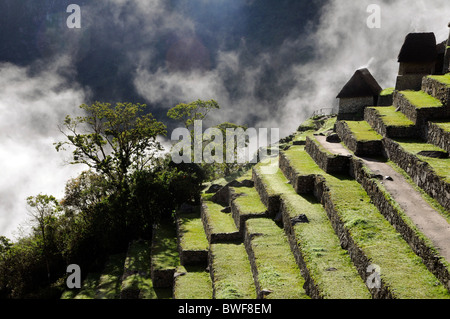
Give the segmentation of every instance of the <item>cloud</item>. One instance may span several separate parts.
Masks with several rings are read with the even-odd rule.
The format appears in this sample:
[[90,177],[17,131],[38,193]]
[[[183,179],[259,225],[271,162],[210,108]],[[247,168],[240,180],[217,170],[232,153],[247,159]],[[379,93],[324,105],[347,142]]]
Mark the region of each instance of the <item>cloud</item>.
[[[210,53],[215,63],[209,70],[188,70],[174,71],[167,67],[159,67],[156,71],[143,67],[137,70],[134,80],[134,84],[139,94],[151,103],[161,103],[168,108],[180,102],[188,102],[198,99],[216,98],[222,107],[221,111],[211,118],[211,122],[229,121],[256,127],[279,128],[282,136],[292,133],[302,121],[311,116],[314,110],[333,107],[337,105],[336,95],[356,70],[362,67],[368,67],[382,87],[393,87],[398,69],[397,56],[405,36],[410,32],[430,31],[435,32],[439,42],[448,37],[447,19],[450,15],[450,10],[444,0],[430,2],[401,0],[397,1],[371,1],[331,0],[323,7],[317,25],[310,26],[310,33],[300,35],[295,39],[287,39],[277,48],[263,49],[249,60],[247,57],[248,49],[244,38],[239,46],[229,50],[218,50]],[[371,29],[367,27],[368,6],[375,3],[381,7],[381,29]],[[295,54],[312,57],[295,61]]]
[[83,103],[85,93],[72,82],[68,82],[62,74],[68,74],[66,69],[70,67],[70,60],[64,57],[36,71],[31,67],[20,67],[12,64],[6,63],[0,65],[0,159],[1,166],[0,183],[0,234],[10,237],[26,219],[26,197],[44,193],[61,196],[63,192],[66,181],[77,174],[80,168],[65,165],[64,161],[68,154],[57,153],[52,144],[63,138],[57,127],[63,120],[65,115],[78,113],[78,106]]

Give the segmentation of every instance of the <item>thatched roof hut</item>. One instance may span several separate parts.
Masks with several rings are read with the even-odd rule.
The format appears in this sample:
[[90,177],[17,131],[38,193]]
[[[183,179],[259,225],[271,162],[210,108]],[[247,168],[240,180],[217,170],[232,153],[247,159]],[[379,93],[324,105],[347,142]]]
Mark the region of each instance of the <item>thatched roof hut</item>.
[[350,98],[359,97],[378,96],[382,90],[382,89],[378,83],[372,75],[367,68],[363,68],[356,71],[352,77],[343,88],[339,94],[338,94],[337,98]]
[[427,63],[436,61],[437,57],[437,47],[436,38],[434,33],[411,33],[406,36],[405,40],[398,57],[398,62],[403,63]]

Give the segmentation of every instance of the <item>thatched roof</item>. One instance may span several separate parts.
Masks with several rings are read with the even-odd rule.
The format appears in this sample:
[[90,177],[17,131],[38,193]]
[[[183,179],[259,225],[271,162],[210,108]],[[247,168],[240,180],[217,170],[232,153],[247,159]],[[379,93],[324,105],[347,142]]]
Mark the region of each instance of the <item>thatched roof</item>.
[[379,95],[382,90],[378,83],[369,71],[368,69],[364,68],[363,69],[357,70],[350,80],[346,84],[336,98],[345,98],[362,97],[375,96]]
[[432,62],[436,61],[437,57],[437,49],[436,38],[434,33],[411,33],[406,36],[405,41],[401,49],[400,53],[398,57],[398,62],[411,63],[422,63]]

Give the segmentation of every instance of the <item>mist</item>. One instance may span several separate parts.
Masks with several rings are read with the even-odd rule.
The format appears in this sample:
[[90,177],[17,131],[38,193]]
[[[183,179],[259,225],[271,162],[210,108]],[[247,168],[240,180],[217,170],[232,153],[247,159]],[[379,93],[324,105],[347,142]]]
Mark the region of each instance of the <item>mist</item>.
[[63,136],[58,129],[58,125],[62,123],[66,114],[78,114],[78,105],[82,103],[85,93],[67,80],[60,73],[65,73],[70,60],[62,58],[47,65],[45,70],[31,72],[31,67],[21,67],[6,63],[0,65],[0,161],[1,165],[0,194],[0,234],[10,237],[16,237],[21,235],[18,228],[20,226],[26,231],[28,217],[26,207],[26,198],[41,193],[62,196],[66,181],[71,177],[75,177],[78,173],[80,168],[66,165],[67,154],[57,153],[52,143],[62,140]]
[[[397,57],[405,36],[411,32],[435,32],[438,43],[448,38],[450,15],[448,0],[420,1],[416,0],[376,1],[369,0],[263,1],[238,0],[234,1],[178,0],[120,0],[88,1],[79,2],[82,9],[82,29],[70,30],[65,27],[66,6],[77,1],[49,1],[41,16],[35,17],[29,21],[43,20],[35,34],[17,35],[18,41],[3,36],[0,49],[0,159],[3,168],[0,183],[0,235],[11,236],[26,219],[26,196],[44,193],[62,197],[66,180],[77,175],[84,167],[65,165],[68,154],[56,152],[52,143],[63,139],[57,127],[66,115],[76,113],[80,104],[101,100],[107,102],[131,101],[147,104],[149,112],[169,125],[169,134],[179,124],[170,122],[166,116],[167,110],[181,102],[187,103],[199,99],[215,99],[222,106],[219,112],[211,113],[203,128],[227,121],[256,128],[280,128],[280,138],[289,135],[317,109],[337,106],[336,95],[358,68],[367,67],[383,88],[394,87],[398,68]],[[366,25],[368,4],[378,4],[381,9],[381,29],[371,29]],[[22,49],[29,39],[33,39],[33,44]],[[262,8],[270,8],[271,12],[258,12]]]

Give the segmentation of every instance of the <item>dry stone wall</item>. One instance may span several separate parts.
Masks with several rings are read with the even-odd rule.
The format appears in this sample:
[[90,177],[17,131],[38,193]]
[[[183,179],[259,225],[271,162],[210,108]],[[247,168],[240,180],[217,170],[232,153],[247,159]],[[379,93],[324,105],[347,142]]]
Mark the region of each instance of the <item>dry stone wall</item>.
[[438,81],[428,77],[424,77],[422,81],[422,85],[421,89],[426,93],[436,98],[442,102],[444,106],[448,106],[450,101],[450,88],[449,86]]
[[383,144],[386,152],[390,160],[396,163],[413,179],[415,183],[425,191],[432,197],[436,199],[444,208],[450,211],[450,184],[446,182],[443,178],[439,177],[427,163],[422,161],[416,156],[407,152],[396,142],[388,138],[383,138]]
[[427,143],[429,143],[437,146],[443,149],[448,152],[450,152],[450,132],[444,130],[434,123],[428,121],[427,126],[427,131],[426,135]]
[[416,126],[389,126],[384,123],[380,115],[376,109],[372,108],[366,108],[365,113],[365,121],[369,123],[376,132],[383,136],[393,138],[414,138],[419,136]]
[[345,155],[338,155],[332,154],[325,150],[315,139],[308,136],[306,142],[305,151],[311,156],[321,169],[330,174],[348,174],[349,166],[349,161],[350,157]]
[[354,152],[356,156],[377,156],[382,154],[382,150],[383,146],[381,140],[365,141],[358,141],[356,137],[353,134],[351,130],[345,122],[339,121],[336,124],[336,131],[341,139],[350,150]]
[[450,274],[443,260],[433,248],[405,221],[403,211],[390,196],[377,178],[364,164],[362,160],[353,158],[351,166],[354,178],[358,181],[370,197],[373,203],[384,217],[392,224],[394,228],[398,231],[413,250],[423,261],[427,268],[450,290]]

